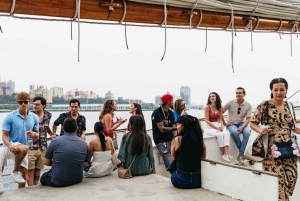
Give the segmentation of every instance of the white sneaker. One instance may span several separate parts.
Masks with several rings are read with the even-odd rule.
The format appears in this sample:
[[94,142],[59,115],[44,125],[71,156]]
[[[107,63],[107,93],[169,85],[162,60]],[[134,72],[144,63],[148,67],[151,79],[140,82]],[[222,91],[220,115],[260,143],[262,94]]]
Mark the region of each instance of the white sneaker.
[[229,155],[228,154],[229,159],[233,159],[233,156]]
[[16,183],[25,183],[26,182],[22,176],[22,173],[18,171],[17,172],[13,172],[12,171],[11,176]]
[[222,155],[222,160],[223,158],[226,162],[230,163],[230,159],[229,159],[228,155]]

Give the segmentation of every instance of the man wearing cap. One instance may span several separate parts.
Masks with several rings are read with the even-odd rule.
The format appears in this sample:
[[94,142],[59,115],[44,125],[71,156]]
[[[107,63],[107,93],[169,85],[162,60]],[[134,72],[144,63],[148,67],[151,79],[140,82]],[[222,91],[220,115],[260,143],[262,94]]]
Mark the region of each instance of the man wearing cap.
[[158,108],[154,110],[151,117],[152,121],[153,138],[157,148],[160,152],[162,155],[165,165],[166,169],[172,163],[171,154],[170,152],[171,142],[177,130],[174,120],[174,115],[172,111],[170,109],[173,105],[173,98],[170,94],[166,94],[161,97],[162,103],[161,107]]

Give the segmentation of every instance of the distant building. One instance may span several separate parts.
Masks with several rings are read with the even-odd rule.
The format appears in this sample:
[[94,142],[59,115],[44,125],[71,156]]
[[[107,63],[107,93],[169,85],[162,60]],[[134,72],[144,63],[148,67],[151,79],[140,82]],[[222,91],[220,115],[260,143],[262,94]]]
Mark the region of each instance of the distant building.
[[31,85],[29,86],[30,88],[29,92],[33,92],[35,89],[35,85]]
[[11,80],[10,80],[7,82],[7,86],[10,88],[11,92],[15,92],[15,82],[14,82]]
[[62,97],[63,95],[63,88],[61,87],[56,86],[51,88],[53,98],[54,97]]
[[129,104],[136,103],[137,103],[141,105],[142,104],[142,100],[136,99],[125,99],[127,100]]
[[44,86],[39,86],[38,88],[34,90],[29,93],[31,97],[32,98],[33,98],[37,96],[41,96],[45,98],[47,102],[47,103],[51,103],[53,102],[52,97],[52,90],[47,90],[49,89],[42,87]]
[[182,86],[180,89],[180,96],[187,105],[190,105],[191,103],[190,92],[190,88],[187,86]]
[[161,103],[161,96],[156,96],[155,99],[155,105],[160,105]]
[[114,94],[109,91],[105,94],[105,98],[109,100],[114,100]]

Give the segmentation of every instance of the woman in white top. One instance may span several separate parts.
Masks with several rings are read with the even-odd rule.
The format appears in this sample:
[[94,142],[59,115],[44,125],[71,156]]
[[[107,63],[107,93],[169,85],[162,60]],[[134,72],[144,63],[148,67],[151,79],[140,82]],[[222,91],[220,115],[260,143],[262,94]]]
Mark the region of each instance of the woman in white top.
[[[110,137],[107,137],[103,135],[104,126],[102,122],[96,122],[94,126],[94,131],[96,138],[93,140],[89,142],[89,153],[88,160],[91,164],[91,166],[88,172],[84,172],[84,176],[87,177],[102,177],[111,174],[114,167],[112,163],[111,158],[115,151]],[[93,160],[91,162],[91,160],[93,156]]]
[[206,127],[205,134],[211,136],[216,136],[217,138],[220,149],[222,152],[222,157],[225,161],[230,162],[230,158],[231,158],[228,154],[230,139],[230,134],[229,132],[224,125],[222,113],[222,108],[221,104],[222,102],[220,96],[215,92],[211,92],[209,95],[206,107],[205,108],[205,117]]

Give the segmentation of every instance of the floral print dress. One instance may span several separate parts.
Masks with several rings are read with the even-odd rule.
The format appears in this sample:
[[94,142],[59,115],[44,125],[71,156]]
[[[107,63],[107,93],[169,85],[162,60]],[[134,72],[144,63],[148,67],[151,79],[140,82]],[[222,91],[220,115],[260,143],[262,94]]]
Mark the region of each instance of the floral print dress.
[[[297,170],[297,158],[287,159],[274,159],[271,153],[270,149],[274,144],[276,142],[287,142],[291,141],[291,134],[276,134],[270,135],[269,133],[268,138],[268,146],[266,158],[263,161],[263,170],[266,171],[275,173],[279,175],[279,194],[278,200],[283,201],[288,201],[290,196],[292,195],[295,187],[298,175]],[[290,133],[291,128],[294,124],[287,102],[284,103],[284,113],[280,113],[277,109],[275,105],[270,101],[264,101],[258,106],[253,115],[250,122],[258,124],[262,122],[270,127],[275,132],[281,131]],[[266,116],[266,110],[268,107],[268,112]],[[295,112],[293,109],[293,114],[295,117]]]

